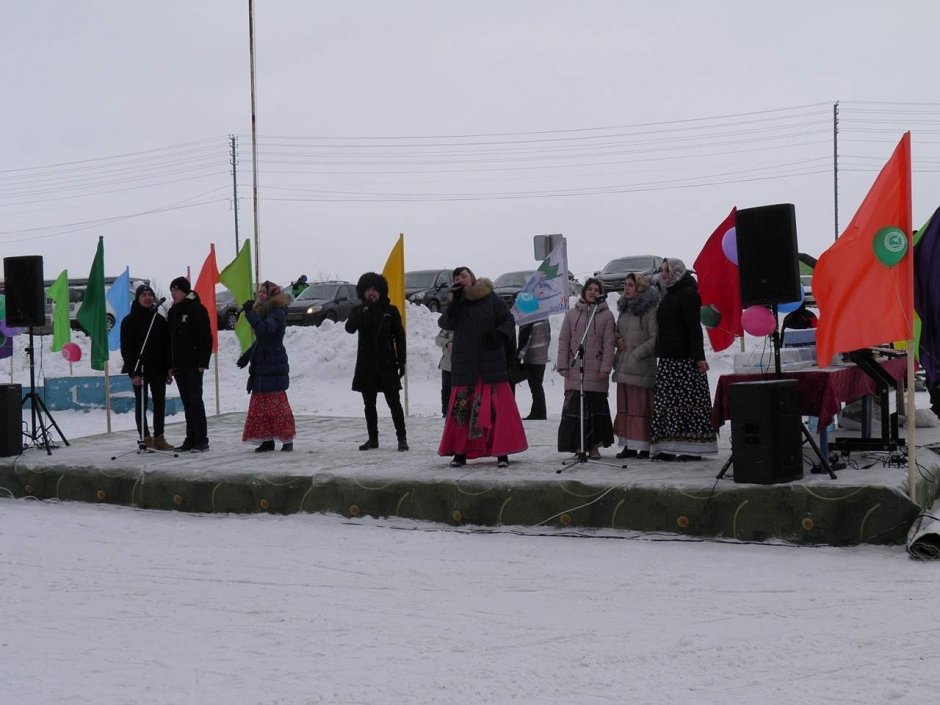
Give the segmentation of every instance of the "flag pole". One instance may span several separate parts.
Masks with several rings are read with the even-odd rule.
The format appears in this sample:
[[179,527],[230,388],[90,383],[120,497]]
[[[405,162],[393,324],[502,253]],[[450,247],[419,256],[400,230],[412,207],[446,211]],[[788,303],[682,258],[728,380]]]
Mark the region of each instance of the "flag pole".
[[109,375],[109,367],[106,362],[104,370],[105,392],[106,425],[108,434],[112,432],[111,417],[110,380]]
[[907,340],[907,384],[906,407],[906,432],[908,447],[908,493],[911,500],[917,505],[918,501],[916,494],[916,456],[915,439],[916,417],[914,365],[914,340]]
[[218,352],[213,355],[214,361],[215,387],[215,394],[216,398],[215,405],[215,414],[217,417],[220,413],[220,405],[219,396],[220,392],[219,375]]
[[252,160],[252,190],[254,237],[255,283],[260,282],[260,235],[258,197],[258,174],[257,151],[256,122],[257,122],[255,80],[255,53],[254,30],[254,5],[253,0],[248,0],[249,10],[249,38],[251,126]]

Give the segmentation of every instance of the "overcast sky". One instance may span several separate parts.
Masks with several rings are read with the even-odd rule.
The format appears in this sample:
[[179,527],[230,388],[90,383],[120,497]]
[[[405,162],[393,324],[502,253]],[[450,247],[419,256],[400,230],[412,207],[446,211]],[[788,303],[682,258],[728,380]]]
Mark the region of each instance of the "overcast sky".
[[[618,255],[651,253],[693,260],[707,237],[732,208],[787,202],[796,204],[801,250],[818,256],[833,240],[833,104],[839,100],[839,222],[843,228],[905,129],[913,131],[914,222],[920,225],[940,203],[940,103],[934,103],[937,63],[931,38],[940,18],[936,2],[664,2],[521,0],[466,2],[277,0],[256,3],[257,110],[262,278],[287,281],[298,276],[356,278],[363,270],[380,269],[399,232],[406,235],[406,269],[469,266],[484,276],[533,266],[532,235],[559,232],[568,236],[571,271],[591,272]],[[0,59],[4,68],[0,122],[0,254],[42,254],[48,279],[67,266],[72,277],[87,277],[97,235],[105,236],[107,274],[130,271],[165,282],[192,265],[194,276],[214,241],[222,266],[235,255],[229,134],[236,137],[240,238],[253,234],[247,1],[59,2],[39,0],[6,5],[0,30]]]

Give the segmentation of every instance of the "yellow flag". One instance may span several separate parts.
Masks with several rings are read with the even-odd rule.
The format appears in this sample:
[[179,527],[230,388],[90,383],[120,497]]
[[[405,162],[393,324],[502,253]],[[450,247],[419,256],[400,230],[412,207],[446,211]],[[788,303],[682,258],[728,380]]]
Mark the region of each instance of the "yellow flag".
[[387,260],[382,273],[388,283],[390,302],[397,307],[401,315],[403,328],[407,329],[406,319],[405,298],[404,238],[401,233]]

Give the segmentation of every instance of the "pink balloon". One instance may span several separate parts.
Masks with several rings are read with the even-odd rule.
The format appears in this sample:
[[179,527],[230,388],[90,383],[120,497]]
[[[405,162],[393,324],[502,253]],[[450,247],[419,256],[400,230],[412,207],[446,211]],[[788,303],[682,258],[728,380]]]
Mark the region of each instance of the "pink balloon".
[[82,354],[81,348],[75,342],[70,342],[63,345],[61,352],[62,356],[69,362],[72,363],[80,361]]
[[722,237],[722,250],[728,260],[735,264],[738,264],[738,256],[736,238],[736,227],[731,227],[726,231]]
[[770,334],[776,329],[776,321],[771,310],[763,306],[757,305],[753,305],[744,310],[741,317],[742,326],[747,333],[757,337],[762,337]]

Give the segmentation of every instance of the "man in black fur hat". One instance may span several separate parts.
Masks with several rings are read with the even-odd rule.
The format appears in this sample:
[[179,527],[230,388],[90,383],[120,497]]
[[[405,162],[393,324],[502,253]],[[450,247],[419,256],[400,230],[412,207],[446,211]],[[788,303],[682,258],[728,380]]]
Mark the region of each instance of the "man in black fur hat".
[[357,293],[362,303],[354,308],[344,327],[348,333],[359,333],[356,365],[351,389],[362,393],[368,436],[367,441],[358,447],[362,450],[378,449],[378,419],[376,403],[379,390],[383,393],[391,413],[396,432],[399,452],[410,450],[407,443],[404,414],[400,400],[401,378],[405,375],[406,352],[405,334],[400,313],[390,302],[388,295],[388,283],[382,275],[372,272],[362,274],[357,284]]

